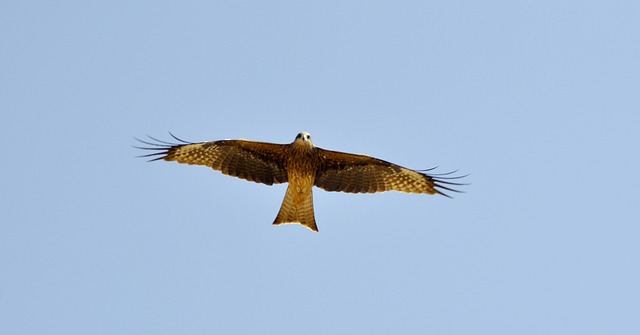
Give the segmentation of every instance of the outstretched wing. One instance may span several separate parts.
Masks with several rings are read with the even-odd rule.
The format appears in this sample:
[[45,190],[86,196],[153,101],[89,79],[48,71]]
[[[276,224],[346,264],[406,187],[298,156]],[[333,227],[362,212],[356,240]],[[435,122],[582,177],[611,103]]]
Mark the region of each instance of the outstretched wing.
[[150,137],[156,143],[145,141],[137,140],[151,147],[136,147],[140,149],[158,151],[141,157],[156,157],[151,160],[159,160],[174,161],[185,164],[207,166],[224,174],[255,182],[269,185],[287,182],[287,173],[282,159],[286,146],[281,144],[264,143],[245,140],[225,140],[196,143],[192,143],[181,140],[172,135],[179,143],[169,143]]
[[462,178],[462,177],[436,177],[400,166],[392,163],[368,156],[338,152],[316,148],[321,162],[321,166],[316,177],[315,186],[328,191],[337,191],[353,193],[369,193],[389,191],[397,191],[409,193],[416,193],[439,194],[449,197],[440,190],[460,192],[444,185],[465,185],[443,180]]

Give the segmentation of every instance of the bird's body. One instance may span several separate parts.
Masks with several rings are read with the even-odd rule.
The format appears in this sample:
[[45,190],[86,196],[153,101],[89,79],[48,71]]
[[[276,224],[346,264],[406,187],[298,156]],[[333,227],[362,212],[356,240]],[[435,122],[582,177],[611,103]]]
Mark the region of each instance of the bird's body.
[[155,140],[160,143],[141,142],[154,146],[140,149],[160,151],[145,156],[160,156],[152,160],[176,161],[180,163],[207,166],[224,174],[268,185],[287,182],[289,184],[281,208],[273,224],[299,223],[314,231],[318,231],[314,216],[312,188],[315,186],[328,191],[338,191],[354,193],[370,193],[394,190],[409,193],[444,194],[437,188],[458,192],[441,184],[462,185],[445,181],[446,177],[437,178],[372,157],[326,150],[316,147],[311,140],[309,133],[301,132],[291,144],[277,144],[244,140],[226,140],[196,143],[191,143],[175,138],[182,143],[176,144]]
[[319,162],[317,155],[314,155],[314,146],[310,139],[306,140],[300,140],[296,139],[287,149],[288,153],[285,156],[285,166],[289,183],[281,208],[273,224],[284,224],[297,222],[317,232],[317,226],[315,220],[313,205],[313,195],[312,190],[314,183]]

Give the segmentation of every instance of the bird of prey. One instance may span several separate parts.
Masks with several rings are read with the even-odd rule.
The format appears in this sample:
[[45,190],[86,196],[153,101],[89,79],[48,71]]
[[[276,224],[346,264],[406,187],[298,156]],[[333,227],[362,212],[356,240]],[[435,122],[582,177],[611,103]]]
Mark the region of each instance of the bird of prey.
[[267,185],[285,183],[289,184],[279,212],[273,223],[274,225],[294,223],[300,224],[314,231],[318,231],[314,215],[312,190],[314,186],[329,191],[336,191],[354,193],[371,193],[389,191],[397,191],[409,193],[438,194],[450,197],[442,191],[460,192],[450,187],[463,184],[448,181],[464,177],[450,177],[446,174],[432,175],[424,173],[431,170],[416,171],[379,159],[363,155],[326,150],[315,146],[308,132],[300,132],[291,144],[276,144],[239,139],[195,143],[184,141],[169,133],[178,143],[165,142],[149,136],[153,142],[136,139],[149,147],[135,147],[139,149],[158,151],[139,157],[151,157],[151,161],[159,160],[174,161],[185,164],[207,166],[224,174]]

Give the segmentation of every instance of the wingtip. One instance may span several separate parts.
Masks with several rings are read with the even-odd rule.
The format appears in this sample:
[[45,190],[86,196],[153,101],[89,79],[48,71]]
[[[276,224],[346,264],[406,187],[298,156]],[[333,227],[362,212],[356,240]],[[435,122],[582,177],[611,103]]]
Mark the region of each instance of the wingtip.
[[194,143],[185,141],[177,137],[170,132],[169,133],[175,140],[181,143],[170,142],[159,139],[147,134],[146,137],[150,140],[145,140],[135,137],[132,138],[146,146],[140,146],[132,145],[133,148],[141,150],[154,151],[158,151],[148,154],[136,156],[136,158],[146,158],[160,156],[146,161],[149,162],[161,160],[167,160],[166,158],[172,149],[185,145]]
[[456,170],[448,172],[435,174],[433,173],[423,173],[426,172],[432,171],[436,168],[429,168],[431,169],[419,170],[419,171],[431,179],[435,193],[444,196],[453,200],[453,196],[444,192],[445,191],[457,193],[465,193],[465,192],[452,187],[459,186],[466,186],[471,184],[465,183],[454,182],[451,180],[459,180],[467,177],[471,174],[467,174],[460,176],[451,176],[460,170]]

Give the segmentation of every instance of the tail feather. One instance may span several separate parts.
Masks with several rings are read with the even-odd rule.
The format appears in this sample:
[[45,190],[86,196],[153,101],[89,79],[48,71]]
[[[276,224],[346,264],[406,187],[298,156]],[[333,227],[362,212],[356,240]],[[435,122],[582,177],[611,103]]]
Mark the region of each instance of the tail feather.
[[318,231],[315,221],[313,203],[313,197],[311,187],[307,193],[297,193],[296,190],[289,185],[279,212],[273,224],[275,225],[297,223],[302,225],[316,232]]

